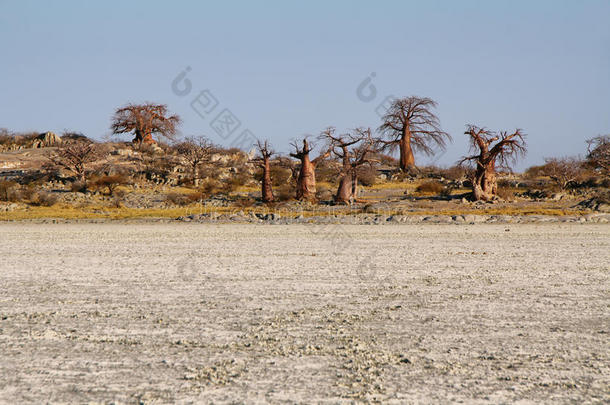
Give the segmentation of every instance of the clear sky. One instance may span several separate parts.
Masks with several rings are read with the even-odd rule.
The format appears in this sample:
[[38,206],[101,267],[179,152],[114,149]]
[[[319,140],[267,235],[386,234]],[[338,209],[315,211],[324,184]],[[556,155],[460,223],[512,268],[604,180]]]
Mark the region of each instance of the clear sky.
[[[542,163],[543,157],[585,154],[585,139],[610,132],[610,0],[557,1],[255,1],[57,1],[0,0],[0,126],[16,131],[75,130],[99,140],[108,135],[113,110],[129,102],[151,101],[165,104],[183,118],[182,135],[206,135],[213,141],[226,146],[243,142],[242,131],[247,129],[259,139],[269,139],[278,151],[287,151],[290,140],[308,132],[315,134],[330,124],[342,130],[362,126],[376,127],[381,123],[375,109],[387,96],[427,96],[437,101],[441,125],[455,138],[445,154],[434,159],[416,155],[417,163],[452,164],[467,151],[464,124],[472,123],[498,130],[520,127],[528,134],[529,154],[516,168]],[[215,131],[209,124],[227,108],[240,123],[233,133]],[[187,81],[173,79],[188,67]]]

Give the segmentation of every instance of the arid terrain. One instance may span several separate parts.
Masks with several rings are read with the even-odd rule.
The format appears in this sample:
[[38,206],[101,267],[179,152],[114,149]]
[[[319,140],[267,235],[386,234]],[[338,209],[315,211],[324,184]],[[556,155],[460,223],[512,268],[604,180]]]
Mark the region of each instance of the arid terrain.
[[524,224],[355,226],[351,225],[230,225],[183,223],[163,224],[4,224],[0,225],[0,286],[0,401],[4,403],[40,403],[301,402],[349,402],[356,400],[402,403],[504,403],[600,403],[610,401],[610,227],[606,224]]

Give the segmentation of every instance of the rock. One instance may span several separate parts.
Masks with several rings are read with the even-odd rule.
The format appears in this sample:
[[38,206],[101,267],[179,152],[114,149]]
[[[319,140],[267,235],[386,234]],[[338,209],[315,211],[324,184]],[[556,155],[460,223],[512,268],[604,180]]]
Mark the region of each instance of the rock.
[[33,148],[41,148],[57,146],[61,145],[62,141],[60,137],[54,133],[49,131],[41,134],[36,137],[32,145]]
[[433,215],[435,216],[430,216],[424,217],[422,221],[425,222],[435,223],[444,224],[452,223],[453,222],[453,218],[449,216],[443,215]]
[[600,212],[609,213],[610,213],[610,204],[598,204],[595,209]]
[[462,215],[456,215],[452,216],[453,221],[458,223],[462,223],[466,222],[465,217]]
[[265,215],[261,214],[260,214],[259,218],[269,221],[273,221],[277,220],[281,218],[279,214],[274,213],[270,213]]

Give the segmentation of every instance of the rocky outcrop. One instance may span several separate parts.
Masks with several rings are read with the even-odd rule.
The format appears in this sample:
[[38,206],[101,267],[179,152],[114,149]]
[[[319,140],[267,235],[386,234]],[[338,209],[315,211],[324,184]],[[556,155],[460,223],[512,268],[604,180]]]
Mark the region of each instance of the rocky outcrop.
[[32,148],[39,148],[52,147],[61,145],[62,141],[60,137],[54,133],[49,131],[41,134],[33,140]]

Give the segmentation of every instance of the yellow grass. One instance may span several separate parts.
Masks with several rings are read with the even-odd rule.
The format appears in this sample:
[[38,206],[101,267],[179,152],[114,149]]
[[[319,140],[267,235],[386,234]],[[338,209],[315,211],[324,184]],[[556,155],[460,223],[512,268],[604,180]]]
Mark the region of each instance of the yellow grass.
[[[147,209],[94,206],[78,208],[63,204],[58,204],[51,207],[28,207],[24,209],[0,213],[0,221],[52,218],[63,219],[126,219],[149,218],[174,218],[196,214],[212,213],[223,214],[233,214],[240,211],[246,214],[253,213],[267,213],[274,212],[286,217],[293,217],[299,215],[306,217],[319,216],[350,215],[362,213],[362,209],[351,209],[346,206],[312,207],[305,207],[301,210],[295,209],[284,209],[280,207],[206,207],[194,204],[186,207],[168,208],[153,208]],[[370,214],[391,215],[462,215],[466,214],[483,215],[544,215],[548,216],[583,215],[587,211],[571,209],[508,207],[503,208],[473,209],[442,209],[436,210],[428,209],[416,210],[394,209],[374,211]]]

